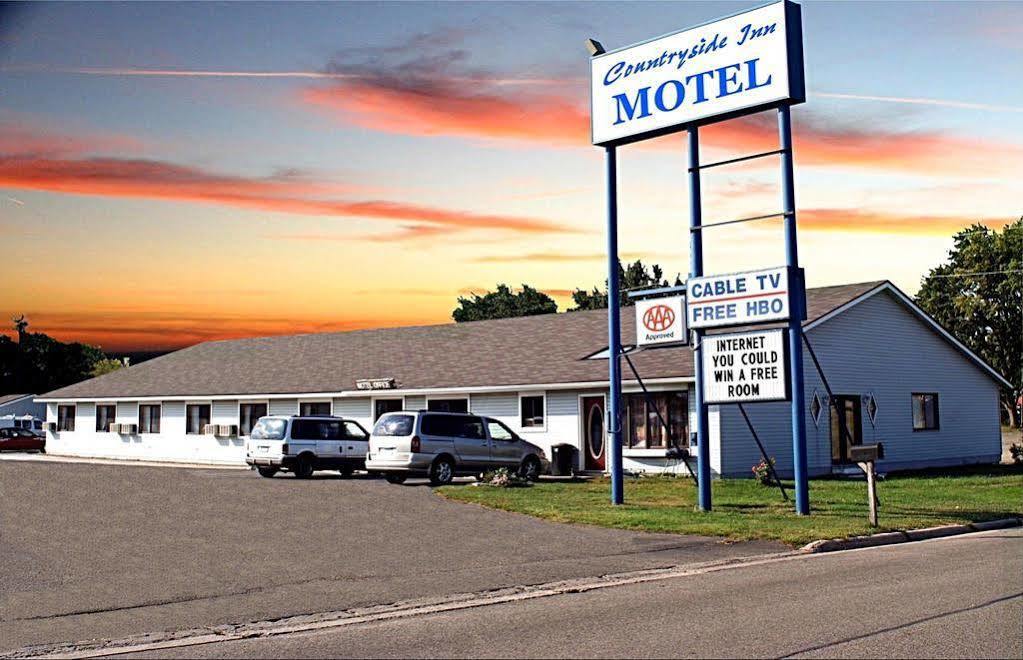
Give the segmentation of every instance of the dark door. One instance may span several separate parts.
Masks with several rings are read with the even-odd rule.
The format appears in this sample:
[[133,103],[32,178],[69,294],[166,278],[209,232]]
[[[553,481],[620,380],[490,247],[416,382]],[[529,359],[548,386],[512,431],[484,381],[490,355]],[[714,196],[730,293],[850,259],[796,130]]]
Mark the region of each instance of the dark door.
[[398,398],[396,399],[376,399],[374,403],[374,422],[386,413],[399,411],[403,409],[403,399]]
[[848,446],[862,444],[861,405],[861,401],[859,395],[835,395],[834,400],[835,402],[831,409],[831,422],[832,456],[833,463],[843,463],[848,462]]
[[604,396],[585,397],[582,404],[583,412],[584,465],[586,470],[605,470],[606,442],[604,406]]

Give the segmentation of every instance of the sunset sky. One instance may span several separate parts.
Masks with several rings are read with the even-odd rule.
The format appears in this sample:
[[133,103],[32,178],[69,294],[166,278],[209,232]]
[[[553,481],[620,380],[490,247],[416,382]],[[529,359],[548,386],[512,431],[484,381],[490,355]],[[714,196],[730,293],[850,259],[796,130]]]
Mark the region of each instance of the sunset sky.
[[[603,151],[589,144],[587,36],[615,48],[757,5],[745,2],[601,3],[27,4],[0,8],[0,239],[3,249],[0,321],[24,313],[35,330],[116,350],[167,349],[215,338],[446,322],[460,292],[527,283],[549,292],[566,310],[571,289],[602,283],[605,271]],[[1023,214],[1023,3],[843,3],[803,2],[808,102],[793,109],[801,253],[810,286],[887,278],[914,294],[926,269],[943,261],[955,230],[978,221],[997,228]],[[685,137],[679,133],[619,150],[622,257],[660,263],[670,278],[689,269]],[[778,211],[777,160],[711,170],[703,178],[705,222]],[[720,228],[706,238],[706,270],[715,273],[784,263],[781,225],[768,222]],[[768,113],[705,129],[703,159],[717,159],[777,148],[774,115]]]

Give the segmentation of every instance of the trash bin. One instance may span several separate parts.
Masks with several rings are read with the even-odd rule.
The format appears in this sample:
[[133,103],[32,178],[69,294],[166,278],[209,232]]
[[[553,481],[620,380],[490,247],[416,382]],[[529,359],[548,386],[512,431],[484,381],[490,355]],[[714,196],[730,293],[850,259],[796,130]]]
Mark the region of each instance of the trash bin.
[[555,476],[570,476],[574,475],[576,470],[578,449],[574,446],[569,444],[559,444],[552,447],[551,474]]

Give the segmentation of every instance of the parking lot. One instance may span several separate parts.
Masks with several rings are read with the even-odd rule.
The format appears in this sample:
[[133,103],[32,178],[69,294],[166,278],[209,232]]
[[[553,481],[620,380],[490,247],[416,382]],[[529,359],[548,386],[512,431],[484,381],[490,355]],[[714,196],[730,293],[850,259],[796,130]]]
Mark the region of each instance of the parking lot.
[[238,622],[373,604],[384,604],[422,596],[457,593],[782,550],[774,543],[726,544],[710,538],[647,534],[550,523],[523,516],[443,500],[420,481],[397,487],[369,477],[344,479],[326,472],[307,482],[282,475],[269,481],[245,470],[1,461],[0,470],[3,498],[0,508],[0,620],[3,624],[2,648]]

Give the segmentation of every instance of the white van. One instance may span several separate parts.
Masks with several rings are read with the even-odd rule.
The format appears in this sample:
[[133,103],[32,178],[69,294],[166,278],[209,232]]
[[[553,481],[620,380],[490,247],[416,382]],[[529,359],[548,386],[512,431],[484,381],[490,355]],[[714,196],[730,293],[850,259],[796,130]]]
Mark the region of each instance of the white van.
[[358,469],[364,469],[368,445],[369,434],[357,421],[331,416],[322,416],[275,415],[261,417],[253,428],[246,444],[246,462],[257,469],[261,477],[272,477],[281,470],[291,471],[297,478],[310,478],[315,470],[339,470],[343,476],[348,476]]

